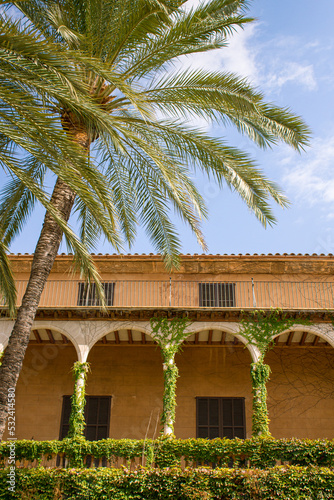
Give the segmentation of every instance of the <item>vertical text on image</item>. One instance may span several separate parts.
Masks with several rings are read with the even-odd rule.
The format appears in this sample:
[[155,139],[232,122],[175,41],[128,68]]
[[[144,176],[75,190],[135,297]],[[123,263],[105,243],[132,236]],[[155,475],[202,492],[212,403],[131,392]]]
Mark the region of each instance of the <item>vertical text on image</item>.
[[15,442],[17,438],[15,436],[15,388],[8,388],[8,420],[7,424],[8,434],[9,435],[8,440],[9,453],[8,464],[9,468],[7,482],[9,491],[15,492],[16,476],[16,471],[15,467],[16,463],[16,457]]

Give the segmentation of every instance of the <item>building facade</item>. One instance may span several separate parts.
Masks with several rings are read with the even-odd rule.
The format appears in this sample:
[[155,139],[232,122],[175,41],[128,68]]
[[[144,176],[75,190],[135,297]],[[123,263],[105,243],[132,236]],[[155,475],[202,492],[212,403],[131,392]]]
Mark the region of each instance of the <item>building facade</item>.
[[[175,357],[179,372],[175,432],[176,438],[207,437],[251,437],[252,393],[249,365],[260,357],[256,346],[248,344],[240,333],[240,322],[255,310],[269,311],[278,308],[295,321],[294,326],[273,339],[273,345],[264,360],[271,366],[271,376],[267,386],[271,434],[276,438],[334,438],[334,333],[333,324],[334,302],[334,256],[312,255],[182,255],[180,269],[168,274],[159,255],[95,255],[94,259],[99,269],[106,296],[107,310],[101,310],[95,286],[87,287],[81,278],[71,271],[72,259],[71,255],[59,255],[56,261],[41,300],[16,391],[16,435],[18,439],[58,439],[67,435],[71,396],[73,392],[72,367],[76,361],[91,363],[87,378],[86,433],[87,439],[157,437],[160,430],[159,421],[162,409],[163,375],[161,354],[151,335],[150,318],[155,317],[187,317],[190,323],[182,349]],[[12,255],[11,260],[17,283],[19,301],[24,291],[32,260],[31,255]],[[2,306],[0,321],[0,349],[5,349],[13,324]]]

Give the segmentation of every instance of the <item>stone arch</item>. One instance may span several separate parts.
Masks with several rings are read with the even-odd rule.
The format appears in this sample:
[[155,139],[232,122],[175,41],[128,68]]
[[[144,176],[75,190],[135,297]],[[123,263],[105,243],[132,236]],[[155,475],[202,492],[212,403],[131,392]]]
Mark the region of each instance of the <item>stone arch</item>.
[[[78,354],[79,351],[79,347],[76,341],[73,337],[67,330],[57,326],[55,328],[54,324],[47,323],[34,322],[31,331],[41,329],[48,329],[61,334],[68,338],[74,346]],[[0,340],[1,338],[0,345],[0,351],[5,349],[7,347],[11,331],[13,325],[9,325],[5,330],[5,334],[1,335]]]
[[137,331],[144,334],[149,337],[153,340],[151,336],[152,331],[149,322],[134,322],[118,321],[113,322],[106,322],[106,324],[101,327],[97,333],[91,340],[88,344],[89,348],[89,352],[94,346],[98,342],[103,338],[111,334],[120,330],[126,330]]
[[197,332],[205,330],[218,330],[229,334],[237,338],[248,350],[250,354],[251,358],[253,362],[257,362],[260,356],[260,353],[257,347],[250,344],[247,341],[239,332],[239,323],[227,322],[195,322],[187,328],[185,332],[189,332],[189,336]]
[[[118,439],[124,438],[143,439],[146,435],[152,438],[158,436],[156,428],[161,411],[163,380],[162,364],[160,352],[151,344],[146,348],[137,344],[142,334],[150,336],[149,322],[121,321],[103,321],[96,334],[89,344],[89,353],[87,359],[91,368],[87,381],[87,394],[95,394],[111,396],[110,431],[110,437]],[[134,341],[133,347],[127,341],[127,330],[138,332],[132,336]],[[110,339],[115,331],[119,332],[120,345],[116,345],[115,341]],[[147,384],[151,384],[148,391]],[[104,338],[108,336],[108,342]]]
[[323,339],[327,342],[334,348],[334,330],[331,324],[322,324],[306,325],[296,324],[287,329],[272,337],[273,340],[278,337],[287,333],[292,332],[306,332],[317,336]]
[[76,338],[71,333],[68,329],[63,327],[63,325],[59,325],[58,322],[47,321],[43,322],[38,321],[38,322],[35,321],[32,326],[32,330],[44,329],[48,329],[63,335],[70,340],[74,347],[76,351],[79,362],[85,361],[84,354],[85,350],[83,345],[78,343]]
[[[62,412],[63,396],[73,394],[73,382],[72,371],[73,365],[80,357],[80,346],[74,337],[68,334],[68,330],[61,325],[46,321],[36,321],[32,327],[29,342],[16,388],[17,406],[17,419],[21,422],[18,439],[22,439],[28,435],[38,440],[58,439]],[[25,414],[27,408],[31,411],[27,419]]]

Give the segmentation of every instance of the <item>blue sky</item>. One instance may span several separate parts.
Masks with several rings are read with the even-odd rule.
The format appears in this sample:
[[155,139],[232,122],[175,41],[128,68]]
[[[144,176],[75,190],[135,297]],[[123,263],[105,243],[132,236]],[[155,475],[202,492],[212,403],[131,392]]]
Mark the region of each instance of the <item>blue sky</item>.
[[[290,108],[305,119],[313,134],[310,148],[300,155],[282,144],[270,151],[263,152],[235,133],[227,133],[231,143],[250,152],[270,178],[278,182],[290,199],[291,207],[287,210],[275,209],[278,225],[264,230],[238,199],[226,190],[221,195],[213,185],[204,186],[204,191],[210,211],[210,218],[204,227],[210,253],[291,253],[328,253],[334,251],[334,102],[333,98],[334,78],[334,37],[332,27],[334,4],[333,0],[322,0],[316,3],[310,0],[255,0],[251,3],[250,14],[258,19],[236,35],[231,42],[229,49],[222,49],[219,55],[196,57],[196,64],[230,70],[248,78],[251,82],[263,90],[268,100]],[[194,252],[194,248],[188,240],[184,245],[185,251]],[[226,131],[215,128],[215,133],[224,136]]]
[[[274,207],[277,223],[273,228],[264,229],[238,198],[227,189],[219,191],[213,182],[199,177],[198,182],[209,209],[209,219],[202,225],[210,253],[334,253],[334,101],[333,97],[334,81],[334,33],[332,27],[334,16],[334,0],[253,0],[250,4],[250,14],[258,19],[236,34],[231,41],[229,48],[187,60],[186,65],[231,71],[247,78],[264,92],[267,100],[289,108],[303,117],[312,130],[311,147],[299,155],[283,144],[268,151],[261,151],[246,139],[233,131],[218,126],[211,130],[217,136],[227,138],[230,144],[248,151],[267,175],[281,186],[291,201],[291,208],[284,210]],[[42,213],[36,211],[26,231],[12,244],[11,252],[32,252],[42,223]],[[178,224],[184,253],[202,253],[195,239],[182,224]],[[146,253],[155,251],[141,229],[131,252]],[[97,252],[114,252],[102,242]],[[191,0],[188,4],[197,4],[198,0]],[[207,128],[207,124],[199,123]]]

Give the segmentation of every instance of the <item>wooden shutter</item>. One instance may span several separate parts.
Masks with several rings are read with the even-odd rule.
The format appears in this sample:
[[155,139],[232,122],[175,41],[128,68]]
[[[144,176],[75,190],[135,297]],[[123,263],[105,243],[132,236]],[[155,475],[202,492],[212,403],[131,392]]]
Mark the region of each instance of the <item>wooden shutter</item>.
[[69,396],[63,396],[62,414],[61,419],[60,435],[59,439],[61,440],[65,438],[67,436],[69,429],[69,421],[71,409],[71,397]]
[[236,437],[244,439],[246,435],[245,420],[245,405],[244,398],[207,398],[197,397],[197,437],[212,439],[216,437],[226,437],[232,439]]
[[[86,396],[85,417],[86,424],[85,431],[85,436],[87,440],[95,440],[104,439],[109,437],[110,416],[111,400],[111,396]],[[66,438],[69,428],[69,420],[71,408],[71,396],[63,396],[63,403],[61,423],[60,434],[60,439]]]
[[110,406],[111,397],[95,397],[91,396],[87,398],[85,415],[86,423],[85,434],[87,440],[96,440],[103,439],[107,438],[109,434]]

